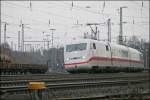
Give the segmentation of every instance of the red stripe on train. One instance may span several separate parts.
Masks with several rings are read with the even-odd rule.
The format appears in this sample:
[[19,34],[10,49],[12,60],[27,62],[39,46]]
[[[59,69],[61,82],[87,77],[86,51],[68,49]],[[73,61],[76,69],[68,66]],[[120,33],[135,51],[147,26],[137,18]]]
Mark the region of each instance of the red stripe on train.
[[[105,57],[101,57],[93,56],[95,57],[91,57],[89,60],[81,62],[71,63],[63,64],[66,66],[70,65],[83,64],[88,63],[93,60],[100,61],[110,61],[111,59],[111,58]],[[143,61],[130,60],[126,59],[118,58],[112,58],[112,62],[113,61],[121,61],[133,63],[143,63]]]

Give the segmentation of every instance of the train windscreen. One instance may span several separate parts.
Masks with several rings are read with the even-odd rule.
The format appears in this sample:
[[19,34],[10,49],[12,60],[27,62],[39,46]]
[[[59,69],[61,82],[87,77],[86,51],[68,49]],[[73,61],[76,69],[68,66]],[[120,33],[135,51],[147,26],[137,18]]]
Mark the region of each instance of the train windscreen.
[[88,43],[80,43],[78,44],[71,44],[66,46],[66,52],[68,52],[79,51],[86,50],[87,44]]

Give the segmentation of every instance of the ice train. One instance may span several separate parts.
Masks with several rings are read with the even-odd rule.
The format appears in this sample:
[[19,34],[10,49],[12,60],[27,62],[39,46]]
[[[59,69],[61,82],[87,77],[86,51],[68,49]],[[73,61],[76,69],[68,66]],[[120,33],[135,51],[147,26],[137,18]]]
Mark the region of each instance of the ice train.
[[143,57],[142,53],[135,49],[125,46],[112,43],[105,42],[96,40],[86,39],[79,39],[81,40],[76,39],[78,40],[73,40],[72,43],[66,44],[64,48],[64,63],[65,69],[69,72],[73,73],[76,72],[119,72],[121,71],[126,72],[135,71],[133,72],[142,71],[144,68]]

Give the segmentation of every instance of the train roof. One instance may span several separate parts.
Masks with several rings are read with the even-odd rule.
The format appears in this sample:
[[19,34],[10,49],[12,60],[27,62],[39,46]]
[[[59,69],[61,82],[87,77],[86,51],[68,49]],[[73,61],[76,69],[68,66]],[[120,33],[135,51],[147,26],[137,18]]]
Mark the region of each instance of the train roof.
[[91,43],[89,42],[101,43],[106,44],[106,42],[102,41],[95,40],[89,39],[82,39],[78,38],[80,39],[74,39],[70,41],[72,42],[67,42],[66,45],[70,44],[83,43]]
[[141,53],[139,51],[133,48],[126,46],[113,43],[111,43],[111,47],[115,47],[123,50],[129,50],[130,52],[139,53]]
[[143,54],[141,52],[133,48],[129,47],[129,50],[132,52]]
[[89,39],[73,39],[70,43],[66,43],[66,45],[69,44],[84,43],[88,43],[92,42],[99,43],[106,45],[108,45],[108,43],[112,46],[110,47],[118,48],[124,50],[128,50],[128,48],[131,52],[140,53],[139,51],[133,48],[126,46],[114,43],[110,43],[108,42],[95,40]]

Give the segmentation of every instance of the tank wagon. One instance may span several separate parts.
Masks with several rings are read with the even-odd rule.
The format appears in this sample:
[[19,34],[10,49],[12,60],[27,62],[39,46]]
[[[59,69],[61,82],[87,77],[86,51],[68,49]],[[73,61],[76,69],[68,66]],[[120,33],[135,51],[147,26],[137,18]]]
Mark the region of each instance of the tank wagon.
[[23,74],[28,73],[37,73],[35,74],[40,73],[45,73],[48,69],[48,68],[47,64],[22,64],[16,63],[13,61],[13,57],[11,55],[11,50],[8,44],[1,44],[0,47],[0,74],[12,74],[25,73]]
[[64,49],[64,64],[65,68],[67,71],[72,73],[77,72],[118,72],[122,71],[125,72],[129,72],[142,71],[144,68],[143,60],[143,56],[141,52],[140,52],[135,49],[125,46],[112,43],[105,42],[96,40],[86,39],[81,39],[77,40],[73,40],[72,43],[66,45]]

